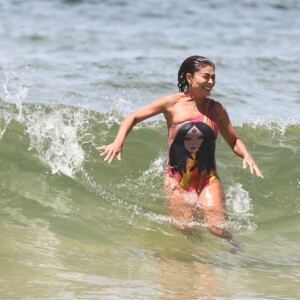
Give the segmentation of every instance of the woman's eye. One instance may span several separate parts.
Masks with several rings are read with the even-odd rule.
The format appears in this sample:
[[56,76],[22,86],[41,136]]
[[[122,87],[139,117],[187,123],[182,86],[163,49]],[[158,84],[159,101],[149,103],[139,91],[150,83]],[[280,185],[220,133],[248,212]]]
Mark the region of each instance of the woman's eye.
[[189,137],[185,137],[184,140],[186,141],[190,141],[192,139]]
[[203,138],[202,134],[201,136],[198,136],[197,139],[202,140]]
[[216,76],[214,75],[204,74],[203,77],[204,79],[209,80],[210,79],[215,80]]

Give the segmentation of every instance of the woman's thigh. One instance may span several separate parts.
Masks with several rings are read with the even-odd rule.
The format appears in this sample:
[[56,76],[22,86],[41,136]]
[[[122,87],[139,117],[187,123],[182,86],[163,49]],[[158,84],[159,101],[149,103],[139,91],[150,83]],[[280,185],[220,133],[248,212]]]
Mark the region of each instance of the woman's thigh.
[[182,188],[176,180],[167,175],[165,178],[165,190],[167,194],[169,202],[169,215],[171,218],[171,223],[176,229],[189,234],[194,230],[194,225],[198,222],[204,222],[210,232],[211,232],[217,236],[230,240],[232,239],[232,235],[224,228],[226,217],[224,211],[224,199],[222,187],[219,179],[217,179],[203,189],[200,194],[193,192],[188,192]]
[[222,187],[219,179],[216,179],[202,190],[200,194],[193,192],[188,192],[173,178],[167,175],[165,176],[165,189],[169,203],[169,214],[173,226],[182,231],[193,231],[195,222],[204,222],[207,227],[216,235],[223,235],[223,229],[226,218],[223,207],[224,207],[224,199]]
[[198,200],[198,196],[196,192],[192,193],[188,192],[174,179],[166,174],[164,184],[165,182],[165,191],[167,195],[168,199],[168,203],[169,215],[171,217],[172,225],[178,229],[182,231],[189,231],[193,229],[194,214],[196,206]]
[[224,212],[224,196],[220,180],[216,179],[204,188],[199,195],[198,200],[198,206],[203,213],[205,221],[208,226],[212,226],[221,227],[223,226],[226,219]]

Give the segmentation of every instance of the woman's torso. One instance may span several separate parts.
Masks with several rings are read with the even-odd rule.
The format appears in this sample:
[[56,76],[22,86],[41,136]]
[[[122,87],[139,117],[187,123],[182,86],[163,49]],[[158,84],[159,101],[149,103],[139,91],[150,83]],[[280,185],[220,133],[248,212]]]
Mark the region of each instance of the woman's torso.
[[172,105],[172,109],[168,115],[165,115],[168,127],[168,132],[169,146],[170,148],[170,142],[174,141],[174,137],[178,128],[183,124],[187,122],[202,122],[206,124],[212,128],[215,134],[215,138],[217,138],[219,129],[218,122],[218,117],[217,102],[210,98],[207,98],[204,105],[201,110],[193,103],[186,103],[192,101],[187,101],[179,99],[180,100],[176,100],[176,103]]
[[200,185],[199,181],[210,181],[210,177],[216,178],[215,149],[215,143],[218,133],[218,117],[216,103],[214,100],[207,98],[205,101],[205,106],[200,110],[194,110],[192,106],[186,105],[184,108],[184,103],[178,107],[179,111],[176,115],[176,110],[169,125],[168,142],[169,159],[168,168],[169,175],[175,178],[186,189],[197,189]]

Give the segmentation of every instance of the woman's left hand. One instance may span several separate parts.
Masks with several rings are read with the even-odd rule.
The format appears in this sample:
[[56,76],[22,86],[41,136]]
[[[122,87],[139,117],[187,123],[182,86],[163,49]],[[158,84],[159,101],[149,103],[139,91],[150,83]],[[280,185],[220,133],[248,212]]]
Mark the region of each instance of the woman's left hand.
[[264,178],[264,177],[256,164],[252,156],[248,155],[245,155],[243,159],[243,167],[245,170],[248,166],[249,167],[252,174],[253,174],[253,171],[255,171],[257,176],[263,178]]

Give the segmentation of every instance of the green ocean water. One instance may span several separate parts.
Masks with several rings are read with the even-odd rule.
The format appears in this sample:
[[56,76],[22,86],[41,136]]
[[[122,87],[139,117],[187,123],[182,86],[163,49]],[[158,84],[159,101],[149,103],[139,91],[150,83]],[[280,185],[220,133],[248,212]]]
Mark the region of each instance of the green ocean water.
[[[296,0],[239,0],[181,1],[77,0],[0,1],[0,263],[0,299],[51,299],[102,299],[106,300],[143,299],[300,299],[299,211],[299,144],[300,65],[299,54],[300,1]],[[177,91],[177,72],[181,62],[187,57],[196,54],[206,56],[215,62],[217,82],[211,96],[225,106],[235,127],[259,165],[266,179],[262,180],[242,169],[242,161],[234,155],[220,135],[217,142],[217,165],[226,198],[227,227],[242,249],[235,254],[228,243],[210,234],[202,223],[197,223],[197,230],[190,238],[172,228],[163,187],[163,178],[167,161],[167,128],[160,116],[137,126],[126,139],[122,161],[115,161],[108,166],[95,148],[112,140],[123,117],[137,108],[157,98]]]
[[234,155],[220,135],[217,144],[217,164],[226,197],[226,211],[229,218],[227,226],[241,247],[239,252],[233,254],[228,243],[210,234],[200,222],[193,237],[186,237],[171,226],[162,182],[167,160],[167,126],[161,120],[139,124],[126,139],[122,161],[115,161],[109,165],[100,158],[96,147],[112,140],[123,117],[120,112],[112,110],[104,114],[91,110],[62,105],[23,104],[19,106],[0,100],[0,159],[1,163],[0,174],[0,240],[0,291],[1,299],[254,299],[296,299],[300,297],[299,216],[300,212],[299,143],[300,125],[293,121],[244,123],[235,127],[256,160],[265,177],[260,179],[243,169],[241,160]]

